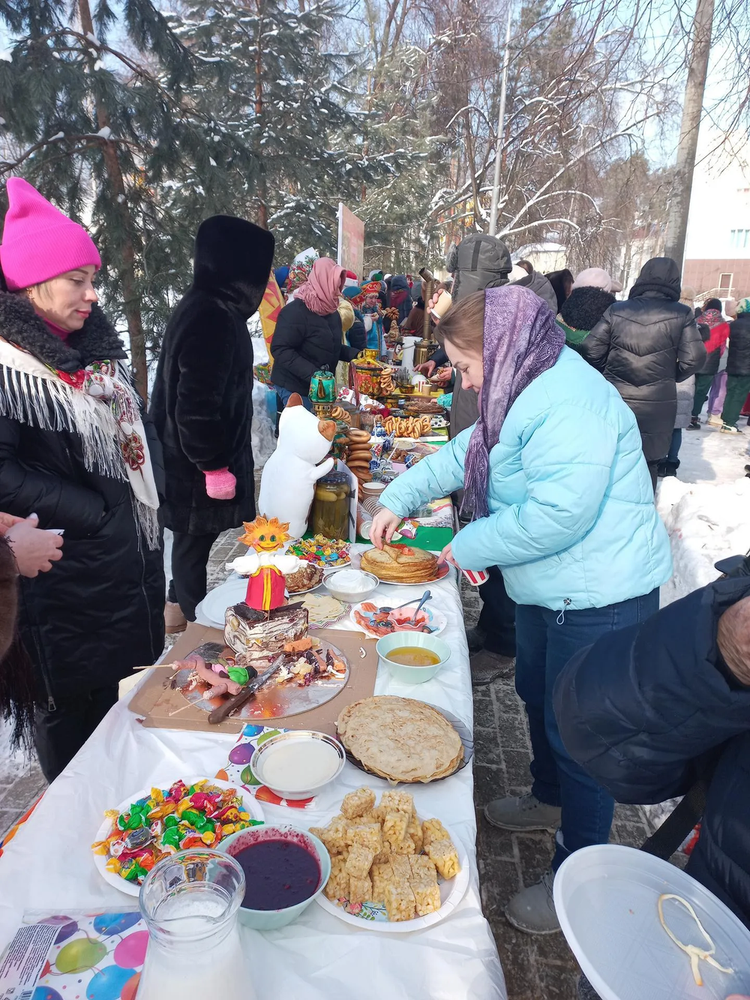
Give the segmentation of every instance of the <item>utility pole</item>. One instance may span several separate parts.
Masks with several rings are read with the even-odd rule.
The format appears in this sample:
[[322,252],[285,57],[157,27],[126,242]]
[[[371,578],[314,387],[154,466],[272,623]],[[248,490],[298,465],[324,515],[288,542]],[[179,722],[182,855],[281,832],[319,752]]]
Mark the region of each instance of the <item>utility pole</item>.
[[495,237],[497,229],[497,221],[500,191],[500,182],[505,124],[505,113],[507,90],[507,82],[512,21],[512,0],[507,0],[508,4],[506,36],[502,69],[500,103],[499,107],[492,198],[490,215],[489,234]]
[[697,0],[692,47],[689,61],[676,163],[676,171],[667,225],[665,255],[674,259],[682,270],[683,265],[690,203],[699,132],[710,51],[715,0]]

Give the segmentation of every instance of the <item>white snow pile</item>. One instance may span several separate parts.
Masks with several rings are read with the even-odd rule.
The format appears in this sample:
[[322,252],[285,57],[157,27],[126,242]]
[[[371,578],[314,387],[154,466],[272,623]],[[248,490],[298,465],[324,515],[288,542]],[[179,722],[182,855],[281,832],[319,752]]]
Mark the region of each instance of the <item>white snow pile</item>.
[[670,535],[675,575],[661,589],[661,605],[664,606],[717,579],[718,574],[714,567],[715,561],[733,555],[743,554],[750,550],[750,479],[744,477],[735,481],[719,484],[703,483],[697,484],[685,483],[674,477],[662,479],[657,499],[657,507]]

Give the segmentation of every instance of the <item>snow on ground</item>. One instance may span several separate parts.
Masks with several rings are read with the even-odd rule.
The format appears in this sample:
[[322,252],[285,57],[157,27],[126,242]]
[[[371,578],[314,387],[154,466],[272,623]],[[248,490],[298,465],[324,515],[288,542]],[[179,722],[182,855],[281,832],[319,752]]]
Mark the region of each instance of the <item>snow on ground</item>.
[[667,527],[672,545],[674,576],[661,590],[661,605],[665,605],[716,579],[715,561],[727,556],[746,553],[750,548],[750,479],[744,476],[744,466],[749,463],[750,428],[741,420],[740,425],[747,431],[739,435],[726,435],[704,424],[700,431],[684,431],[678,478],[671,477],[661,480],[657,496],[657,507]]

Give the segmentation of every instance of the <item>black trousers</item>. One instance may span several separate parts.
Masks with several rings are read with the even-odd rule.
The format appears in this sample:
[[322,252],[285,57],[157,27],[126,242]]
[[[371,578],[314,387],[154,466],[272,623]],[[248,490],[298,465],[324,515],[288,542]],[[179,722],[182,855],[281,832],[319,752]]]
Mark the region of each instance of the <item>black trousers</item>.
[[82,692],[74,697],[55,700],[55,710],[38,707],[35,714],[35,726],[34,739],[41,767],[47,781],[52,782],[63,770],[93,732],[109,710],[118,701],[118,684],[112,684],[92,691]]
[[207,584],[207,564],[211,548],[218,537],[217,533],[202,535],[190,535],[174,532],[171,566],[172,570],[172,578],[169,585],[168,600],[179,603],[182,612],[189,621],[194,621],[196,605],[206,596]]
[[485,649],[500,655],[512,657],[516,655],[516,639],[515,624],[516,604],[507,594],[502,574],[497,566],[488,568],[490,579],[478,588],[483,604],[478,623],[479,628],[486,632]]

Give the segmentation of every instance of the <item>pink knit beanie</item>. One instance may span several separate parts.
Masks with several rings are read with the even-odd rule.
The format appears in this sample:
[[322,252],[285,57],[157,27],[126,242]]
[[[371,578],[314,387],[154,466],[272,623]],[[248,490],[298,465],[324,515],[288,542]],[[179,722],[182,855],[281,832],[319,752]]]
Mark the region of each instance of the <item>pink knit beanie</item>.
[[9,290],[13,291],[26,288],[80,267],[93,265],[98,269],[101,265],[101,258],[92,239],[85,230],[58,210],[30,184],[21,178],[13,177],[7,180],[9,206],[5,219],[0,255],[0,262]]

